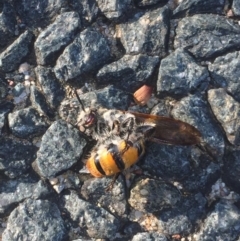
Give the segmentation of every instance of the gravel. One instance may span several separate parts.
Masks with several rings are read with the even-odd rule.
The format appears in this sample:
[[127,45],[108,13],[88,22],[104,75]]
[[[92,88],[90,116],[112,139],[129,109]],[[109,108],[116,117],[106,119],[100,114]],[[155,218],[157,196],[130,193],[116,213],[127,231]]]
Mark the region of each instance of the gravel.
[[[177,240],[185,241],[216,240],[240,240],[240,190],[240,93],[239,74],[240,60],[240,28],[239,24],[240,8],[239,0],[228,1],[220,0],[187,0],[183,1],[165,0],[112,0],[41,0],[5,0],[0,3],[0,241],[37,240],[67,241],[94,240],[125,241],[156,240],[164,241]],[[135,166],[120,175],[111,189],[106,189],[112,182],[112,177],[93,178],[85,167],[86,160],[103,140],[104,136],[92,136],[94,129],[79,128],[79,113],[90,108],[98,111],[102,108],[157,114],[185,121],[198,129],[202,136],[200,144],[193,146],[178,146],[147,142],[144,155]],[[137,106],[133,101],[133,93],[144,85],[150,86],[153,94],[146,106]],[[117,131],[115,123],[105,129]],[[75,94],[75,89],[79,96],[81,104]]]

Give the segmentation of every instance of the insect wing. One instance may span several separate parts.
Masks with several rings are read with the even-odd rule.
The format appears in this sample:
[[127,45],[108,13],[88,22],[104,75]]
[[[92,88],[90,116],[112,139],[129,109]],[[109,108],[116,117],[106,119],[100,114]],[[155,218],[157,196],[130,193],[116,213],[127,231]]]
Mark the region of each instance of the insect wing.
[[149,140],[163,144],[182,145],[192,145],[200,143],[201,139],[201,135],[199,131],[193,126],[189,124],[182,121],[167,117],[147,114],[134,112],[129,112],[132,114],[136,117],[136,121],[140,123],[153,123],[156,125],[154,134],[149,138]]

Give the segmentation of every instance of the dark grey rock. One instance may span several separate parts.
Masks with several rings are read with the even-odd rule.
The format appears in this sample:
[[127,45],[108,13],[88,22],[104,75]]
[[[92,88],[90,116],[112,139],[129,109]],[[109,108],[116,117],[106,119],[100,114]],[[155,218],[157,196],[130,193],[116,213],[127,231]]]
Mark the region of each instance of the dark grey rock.
[[78,12],[83,26],[87,26],[95,20],[96,20],[97,17],[99,12],[99,9],[97,5],[96,0],[70,0],[67,2],[69,2],[74,10]]
[[34,108],[30,107],[28,108],[22,109],[9,114],[8,119],[9,127],[13,135],[14,135],[21,138],[26,138],[36,136],[38,136],[44,133],[48,127],[48,123],[44,120]]
[[125,227],[123,231],[125,235],[129,236],[127,237],[132,237],[136,234],[142,232],[142,228],[139,223],[135,222],[131,222],[129,223],[125,226]]
[[34,162],[34,167],[38,174],[44,177],[49,178],[54,176],[58,173],[65,170],[69,169],[72,165],[76,163],[82,154],[84,148],[86,144],[85,139],[81,138],[77,129],[75,129],[69,124],[61,120],[59,121],[55,121],[49,128],[43,136],[40,148],[37,153],[37,158],[35,164]]
[[4,80],[0,78],[0,104],[1,102],[6,96],[8,92],[7,84],[3,81]]
[[240,41],[240,26],[236,24],[230,19],[221,16],[215,15],[198,14],[190,17],[186,17],[179,21],[176,31],[176,37],[174,43],[174,48],[185,48],[191,52],[196,58],[201,59],[207,59],[218,56],[224,53],[228,50],[234,48],[238,48]]
[[240,174],[240,150],[238,149],[236,150],[230,149],[228,150],[227,150],[224,156],[223,163],[224,163],[223,170],[223,178],[226,183],[237,192],[240,193],[239,189],[240,181],[239,172]]
[[62,198],[62,206],[63,210],[68,212],[72,221],[78,223],[79,227],[85,231],[91,238],[98,238],[102,239],[109,238],[113,238],[117,232],[119,228],[119,221],[113,215],[109,213],[104,209],[93,205],[79,198],[77,194],[71,191],[69,195],[64,195]]
[[208,86],[210,78],[207,68],[202,66],[198,65],[195,61],[185,50],[181,49],[177,49],[176,51],[172,53],[161,61],[161,65],[160,65],[157,83],[157,91],[158,95],[178,96],[185,96],[191,93],[204,91]]
[[3,9],[1,13],[0,14],[0,46],[2,47],[8,44],[9,39],[13,37],[15,33],[15,28],[16,20],[12,5],[6,1],[3,4]]
[[98,6],[100,10],[108,19],[113,20],[122,17],[131,6],[131,0],[110,0],[112,1],[104,0],[96,0],[98,4]]
[[1,69],[6,72],[10,72],[17,69],[19,64],[21,63],[23,59],[29,52],[29,46],[31,42],[33,35],[30,31],[27,30],[22,34],[6,49],[0,54],[0,69]]
[[[77,98],[73,98],[71,99],[66,99],[62,102],[60,107],[59,110],[59,114],[62,119],[71,124],[75,126],[77,124],[78,120],[78,115],[83,111],[81,106]],[[100,106],[97,100],[97,93],[95,92],[88,92],[79,96],[83,104],[84,108],[99,108]],[[113,95],[112,98],[114,98]]]
[[141,8],[144,7],[148,7],[153,6],[159,3],[164,2],[163,0],[136,0],[133,2],[137,5],[136,6]]
[[139,233],[133,236],[132,241],[154,241],[156,240],[161,241],[168,241],[169,239],[163,234],[162,234],[155,232],[143,232]]
[[20,239],[24,241],[34,240],[39,241],[51,241],[64,240],[64,237],[66,237],[66,230],[64,226],[64,222],[61,217],[61,214],[56,204],[44,200],[35,200],[28,199],[24,203],[20,204],[17,208],[13,210],[8,219],[7,227],[3,233],[2,238],[3,241],[16,241]]
[[68,189],[79,189],[82,184],[82,183],[79,177],[79,174],[74,172],[70,170],[69,170],[64,173],[49,180],[49,181],[54,189],[57,193],[61,193],[63,190]]
[[46,196],[51,192],[49,190],[45,183],[41,180],[39,181],[35,179],[28,177],[26,178],[21,178],[14,180],[12,180],[1,182],[0,187],[0,213],[5,213],[15,205],[18,204],[28,198],[32,198],[37,199],[41,197],[42,198]]
[[156,115],[169,117],[170,113],[170,111],[172,107],[170,104],[170,101],[164,99],[160,99],[158,103],[159,104],[157,104],[152,108],[151,113],[152,115]]
[[1,136],[4,127],[6,123],[6,118],[8,113],[12,111],[14,107],[14,104],[12,102],[6,101],[5,102],[1,102],[0,105],[0,134]]
[[13,87],[12,91],[12,95],[13,93],[14,97],[19,97],[25,90],[26,89],[24,84],[22,83],[18,83]]
[[209,150],[218,160],[221,160],[224,152],[225,145],[223,135],[220,128],[214,120],[214,119],[207,103],[202,96],[194,95],[187,97],[183,98],[176,104],[171,112],[174,118],[179,119],[188,123],[196,127],[200,132],[202,136],[203,141],[203,145],[207,146]]
[[103,208],[115,215],[122,216],[127,213],[127,205],[125,193],[124,183],[122,179],[118,181],[120,178],[115,182],[113,187],[111,191],[107,192],[106,193],[106,189],[112,181],[112,178],[93,178],[84,182],[84,183],[81,189],[81,193],[84,198],[88,201],[92,203],[95,203],[95,205],[99,205]]
[[[125,110],[127,109],[129,105],[131,100],[131,96],[125,92],[116,88],[113,86],[108,86],[108,87],[101,89],[98,90],[94,92],[88,92],[80,96],[81,101],[82,101],[85,108],[89,107],[90,108],[98,108],[103,107],[109,109],[115,109],[117,108],[121,110]],[[71,99],[67,99],[62,102],[60,107],[59,110],[59,114],[62,119],[69,123],[70,123],[75,126],[77,123],[77,121],[79,113],[81,113],[82,109],[80,104],[77,99],[78,98],[75,98]]]
[[240,69],[240,51],[236,51],[223,56],[216,58],[212,64],[209,64],[209,68],[211,76],[213,79],[216,86],[219,87],[225,88],[236,100],[240,101],[240,85],[239,81]]
[[51,107],[56,108],[60,105],[61,101],[64,99],[65,93],[64,89],[63,88],[60,83],[55,76],[55,75],[51,68],[44,67],[40,66],[38,66],[35,68],[35,72],[37,76],[38,81],[41,86],[41,87],[46,99],[51,106]]
[[131,206],[135,209],[143,212],[154,213],[152,212],[157,212],[165,208],[171,208],[175,206],[180,200],[181,196],[177,188],[172,185],[165,183],[161,181],[147,178],[142,178],[135,183],[133,188],[131,188],[130,195],[130,197],[128,201]]
[[67,81],[77,77],[91,72],[95,72],[99,70],[105,63],[109,62],[111,57],[110,52],[110,48],[107,39],[99,32],[95,28],[91,27],[81,32],[75,39],[73,43],[66,47],[64,51],[58,59],[54,70],[57,78],[61,80]]
[[74,39],[75,32],[80,28],[80,21],[78,13],[74,12],[67,12],[59,15],[54,22],[45,29],[40,34],[36,40],[34,46],[38,64],[42,65],[46,65],[55,62],[57,58],[57,54]]
[[28,143],[17,142],[11,139],[7,138],[0,137],[0,171],[6,175],[11,178],[19,177],[20,176],[27,171],[31,167],[31,163],[35,158],[37,156],[35,156],[37,149],[36,147]]
[[[59,108],[59,115],[62,119],[68,123],[73,124],[71,125],[76,126],[77,122],[77,119],[79,114],[82,110],[81,106],[77,98],[73,98],[71,99],[67,99],[63,100]],[[93,96],[95,100],[96,96],[95,92],[91,92],[91,93]],[[80,97],[82,102],[84,98],[82,94]],[[85,103],[83,102],[84,103],[84,107],[86,107]]]
[[233,0],[232,6],[232,10],[233,10],[235,16],[240,16],[240,1],[238,0]]
[[176,17],[184,15],[193,15],[199,13],[207,13],[224,14],[224,10],[225,2],[224,0],[184,0],[186,1],[181,1],[177,8],[173,11],[173,16]]
[[1,136],[6,120],[6,114],[4,113],[0,113],[0,134]]
[[164,233],[168,233],[170,235],[178,234],[183,235],[187,235],[191,233],[193,227],[196,225],[197,221],[205,216],[207,209],[207,202],[203,195],[201,193],[197,193],[197,194],[185,197],[182,197],[181,201],[178,203],[176,207],[169,210],[163,210],[157,218],[158,218],[158,222],[159,228],[160,226]]
[[16,2],[16,10],[20,17],[23,23],[31,28],[35,27],[43,27],[47,25],[60,11],[63,7],[67,6],[67,0],[43,0],[39,2],[38,0],[20,0]]
[[[186,179],[181,181],[181,184],[184,188],[184,190],[191,193],[200,191],[204,193],[208,191],[210,186],[211,186],[220,178],[221,174],[221,170],[219,165],[215,163],[211,162],[210,164],[206,165],[201,165],[197,168],[193,168],[190,174],[185,178]],[[204,156],[199,158],[198,162],[205,161]]]
[[236,101],[229,95],[228,95],[224,89],[220,88],[221,89],[212,89],[208,91],[208,101],[210,104],[213,112],[216,117],[221,124],[224,129],[228,139],[232,144],[236,145],[240,145],[240,103]]
[[38,112],[47,116],[51,119],[55,118],[54,117],[54,112],[50,107],[46,101],[45,97],[41,91],[35,86],[31,86],[30,89],[30,97],[32,104],[37,110]]
[[169,178],[181,179],[191,174],[191,167],[190,163],[191,157],[191,147],[185,147],[166,145],[162,145],[155,143],[151,142],[147,147],[147,151],[145,156],[143,160],[143,164],[140,163],[141,167],[149,173],[154,176]]
[[97,98],[97,102],[102,106],[109,109],[116,109],[125,110],[127,109],[129,105],[131,100],[131,96],[125,92],[113,86],[108,86],[104,88],[97,91],[96,90]]
[[164,57],[167,52],[167,46],[166,46],[169,28],[170,10],[166,7],[163,8],[147,12],[144,14],[135,14],[134,18],[125,23],[119,25],[119,29],[121,36],[121,40],[125,49],[127,54],[139,54],[139,53],[151,55],[156,55],[160,57]]
[[146,55],[139,54],[133,56],[129,55],[125,55],[124,57],[117,61],[103,67],[97,74],[97,78],[100,83],[110,83],[115,85],[130,92],[134,92],[138,88],[144,84],[152,77],[153,73],[157,66],[159,62],[159,57],[155,56],[153,57]]
[[240,234],[240,214],[239,210],[235,205],[228,203],[221,202],[216,204],[214,210],[208,214],[202,225],[200,227],[200,231],[194,235],[197,238],[195,239],[201,241],[210,240],[218,240],[220,239],[228,241],[236,240],[237,236],[238,238]]
[[24,77],[26,77],[21,73],[17,73],[17,71],[13,72],[6,73],[5,78],[11,80],[12,80],[16,83],[22,82],[21,83],[25,81]]

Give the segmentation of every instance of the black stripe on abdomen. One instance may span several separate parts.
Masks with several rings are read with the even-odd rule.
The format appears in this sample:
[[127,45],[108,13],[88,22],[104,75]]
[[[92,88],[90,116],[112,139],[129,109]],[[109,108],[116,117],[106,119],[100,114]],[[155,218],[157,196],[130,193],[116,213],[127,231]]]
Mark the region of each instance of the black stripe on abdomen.
[[98,154],[96,154],[94,158],[94,163],[96,167],[100,174],[101,173],[104,177],[106,174],[102,167],[100,163],[100,159]]
[[137,142],[135,146],[136,147],[138,151],[138,155],[139,157],[144,153],[144,149],[142,145],[142,143],[138,142]]
[[122,159],[122,154],[120,151],[119,153],[118,146],[112,143],[111,143],[108,148],[108,150],[111,154],[114,161],[120,171],[123,171],[125,169],[125,165]]

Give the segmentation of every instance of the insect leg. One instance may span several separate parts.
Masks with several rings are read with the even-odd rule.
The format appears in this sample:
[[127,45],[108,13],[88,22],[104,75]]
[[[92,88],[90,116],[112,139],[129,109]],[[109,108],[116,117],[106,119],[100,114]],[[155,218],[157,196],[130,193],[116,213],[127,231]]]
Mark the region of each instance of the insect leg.
[[106,192],[107,190],[107,192],[112,190],[112,189],[114,185],[114,184],[119,176],[120,175],[120,171],[119,173],[116,173],[113,177],[112,181],[111,182],[105,189]]
[[134,128],[135,122],[135,118],[133,117],[128,117],[128,118],[124,120],[121,124],[120,132],[120,136],[123,137],[127,132],[127,139],[129,138],[130,132],[131,134]]

